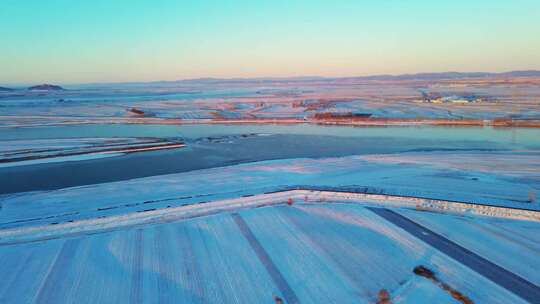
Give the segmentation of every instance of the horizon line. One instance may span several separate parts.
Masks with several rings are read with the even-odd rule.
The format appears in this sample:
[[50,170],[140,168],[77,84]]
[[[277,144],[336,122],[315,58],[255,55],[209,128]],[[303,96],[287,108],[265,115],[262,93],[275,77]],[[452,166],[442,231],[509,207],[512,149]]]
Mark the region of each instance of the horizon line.
[[538,73],[540,77],[540,70],[536,69],[522,69],[518,70],[509,70],[498,72],[472,71],[463,72],[455,71],[429,72],[405,73],[395,73],[373,74],[350,76],[327,76],[315,75],[293,76],[269,76],[247,77],[219,77],[211,76],[205,77],[183,78],[168,80],[144,80],[122,81],[108,81],[86,82],[61,82],[47,81],[39,83],[35,82],[9,83],[11,82],[0,82],[0,87],[14,87],[31,86],[44,84],[63,85],[67,86],[90,85],[138,84],[165,83],[200,81],[238,81],[259,80],[263,81],[282,80],[309,80],[354,79],[369,78],[390,77],[408,77],[433,75],[434,76],[446,74],[462,74],[462,76],[467,76],[480,77],[501,75],[515,73]]

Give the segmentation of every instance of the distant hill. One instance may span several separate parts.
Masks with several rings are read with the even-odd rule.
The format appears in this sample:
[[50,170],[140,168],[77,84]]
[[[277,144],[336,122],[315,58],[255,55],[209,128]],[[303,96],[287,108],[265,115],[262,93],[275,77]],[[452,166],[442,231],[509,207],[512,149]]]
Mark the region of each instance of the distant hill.
[[42,84],[40,85],[32,86],[27,89],[33,91],[35,90],[46,91],[57,91],[66,90],[60,86],[48,84]]
[[466,73],[458,72],[442,72],[440,73],[422,73],[412,74],[390,75],[380,75],[368,76],[350,77],[347,79],[368,80],[430,80],[451,79],[468,78],[491,77],[497,74],[482,72],[470,72]]
[[522,71],[514,71],[503,73],[496,74],[494,75],[513,77],[540,77],[540,71],[534,70],[524,70]]
[[430,73],[405,74],[399,75],[379,75],[369,76],[349,77],[345,79],[370,80],[436,80],[449,79],[472,78],[499,77],[540,77],[540,71],[534,70],[527,70],[525,71],[513,71],[500,73],[478,72],[452,72]]
[[190,79],[174,81],[162,81],[158,83],[205,83],[209,84],[216,83],[270,83],[287,81],[288,82],[300,82],[323,81],[356,80],[364,81],[375,80],[385,81],[392,80],[437,80],[450,79],[473,78],[502,77],[540,77],[540,71],[536,70],[525,70],[523,71],[514,71],[498,73],[482,72],[450,72],[409,74],[391,75],[387,74],[381,75],[342,77],[321,77],[315,76],[274,78],[270,77],[266,78],[231,78],[227,79],[217,78],[208,78]]
[[0,92],[10,92],[15,90],[11,88],[1,87],[0,88]]
[[[339,77],[306,76],[292,77],[267,77],[245,78],[203,78],[176,80],[168,80],[144,82],[91,83],[82,85],[85,88],[96,88],[109,87],[112,85],[123,87],[165,86],[169,86],[173,87],[179,84],[203,84],[207,85],[222,84],[259,84],[263,85],[269,83],[292,83],[348,81],[385,81],[416,80],[433,81],[449,79],[478,78],[495,78],[518,77],[540,77],[540,70],[523,70],[521,71],[512,71],[499,73],[483,72],[448,72],[408,74],[392,75],[388,74],[378,75]],[[50,91],[59,90],[64,90],[62,87],[48,84],[44,84],[28,88],[30,90],[46,90]],[[187,93],[199,92],[196,90]]]

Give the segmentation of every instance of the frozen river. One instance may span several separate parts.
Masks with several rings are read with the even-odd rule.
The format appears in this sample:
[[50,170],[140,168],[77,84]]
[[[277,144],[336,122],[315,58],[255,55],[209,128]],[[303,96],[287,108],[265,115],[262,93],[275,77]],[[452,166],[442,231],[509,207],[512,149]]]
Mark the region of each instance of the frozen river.
[[303,125],[131,125],[113,124],[109,125],[84,125],[26,128],[0,128],[0,141],[12,140],[96,137],[142,137],[183,138],[187,143],[187,148],[172,150],[129,154],[119,157],[85,160],[73,162],[48,163],[6,168],[0,168],[0,193],[10,193],[26,191],[55,189],[189,171],[258,161],[297,158],[316,158],[374,154],[392,154],[417,151],[524,151],[540,149],[540,129],[509,129],[462,127],[358,127]]

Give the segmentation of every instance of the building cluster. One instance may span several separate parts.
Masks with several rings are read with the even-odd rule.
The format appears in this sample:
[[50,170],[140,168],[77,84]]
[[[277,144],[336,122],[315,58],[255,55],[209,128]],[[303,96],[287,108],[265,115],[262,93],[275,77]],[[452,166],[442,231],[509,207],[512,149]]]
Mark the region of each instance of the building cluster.
[[443,96],[438,94],[422,92],[422,99],[417,101],[417,102],[437,104],[465,104],[478,103],[487,101],[487,98],[474,95],[451,95]]
[[478,103],[483,101],[483,99],[478,97],[470,96],[462,97],[464,96],[444,96],[446,97],[441,97],[432,99],[428,99],[424,101],[426,102],[438,104],[445,103],[461,104]]

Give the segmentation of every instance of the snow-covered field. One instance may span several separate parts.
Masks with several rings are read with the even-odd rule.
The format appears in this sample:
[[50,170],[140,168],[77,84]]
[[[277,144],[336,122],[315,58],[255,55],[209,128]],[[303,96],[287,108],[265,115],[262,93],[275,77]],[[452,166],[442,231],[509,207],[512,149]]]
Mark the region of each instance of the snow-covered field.
[[379,155],[372,155],[364,157],[365,159],[389,163],[427,165],[459,171],[474,171],[499,174],[526,178],[527,177],[536,182],[540,182],[540,150],[519,150],[517,151],[506,151],[502,152],[492,151],[488,153],[484,152],[455,151],[449,152],[427,153],[407,153]]
[[[292,303],[375,303],[381,289],[388,291],[393,303],[457,303],[449,294],[431,281],[413,273],[413,268],[422,265],[432,270],[440,280],[476,303],[526,303],[526,301],[431,247],[361,206],[346,204],[311,205],[295,204],[230,212],[189,220],[138,227],[93,235],[82,235],[46,241],[0,246],[0,273],[4,279],[0,289],[1,303],[136,303],[140,302],[185,303],[273,303],[273,295]],[[487,246],[496,253],[487,254],[506,266],[514,266],[519,263],[511,253],[519,248],[515,243],[508,249],[508,241],[523,242],[522,238],[528,229],[538,229],[538,223],[498,219],[497,223],[485,220],[479,223],[489,229],[496,229],[500,226],[509,227],[517,233],[508,233],[503,237],[492,237],[488,244],[466,243],[469,249],[484,254]],[[515,269],[528,281],[539,282],[538,273],[526,268],[527,263],[534,263],[537,259],[537,245],[529,242],[529,250],[524,250],[519,254],[522,265]],[[424,222],[454,220],[450,216],[407,211],[407,216],[421,218]],[[460,217],[460,229],[477,230],[478,220]]]
[[[537,232],[540,224],[527,221],[510,221],[498,218],[462,216],[443,214],[437,214],[417,212],[400,208],[401,213],[420,224],[458,243],[466,248],[473,249],[477,253],[504,268],[510,269],[515,273],[527,278],[533,283],[540,286],[540,273],[536,268],[540,254],[540,237]],[[497,244],[504,244],[503,247]]]
[[[451,200],[502,206],[540,210],[538,201],[529,201],[531,193],[538,193],[538,179],[530,176],[530,172],[526,167],[521,171],[522,175],[516,176],[519,165],[506,174],[500,170],[496,172],[443,168],[427,164],[387,163],[367,160],[363,155],[336,158],[279,160],[259,162],[116,182],[99,184],[49,191],[39,191],[4,195],[0,197],[2,208],[0,214],[0,228],[39,223],[53,223],[105,215],[127,213],[140,210],[185,204],[277,190],[292,186],[326,186],[368,189],[370,192]],[[536,156],[532,161],[540,164],[540,157]],[[515,157],[517,162],[521,161],[519,152]],[[512,159],[507,154],[505,160]]]
[[9,140],[0,142],[0,167],[9,167],[44,163],[76,161],[94,159],[108,157],[119,156],[129,152],[135,152],[184,147],[183,143],[179,141],[173,142],[167,140],[155,138],[125,138],[121,137],[105,138],[73,138],[18,140]]
[[[342,112],[367,113],[380,118],[390,118],[491,119],[511,116],[518,119],[540,119],[540,101],[539,79],[534,77],[522,77],[503,79],[491,78],[444,80],[396,80],[388,81],[353,79],[308,79],[236,81],[232,80],[197,80],[162,83],[110,84],[78,86],[67,87],[65,91],[47,91],[37,92],[22,90],[0,93],[0,127],[81,123],[148,122],[150,118],[166,120],[188,120],[240,118],[291,118],[302,119],[321,112]],[[435,97],[450,97],[478,99],[482,102],[450,103],[435,103],[425,100],[426,96]],[[138,115],[133,115],[132,108],[138,109]]]
[[[386,290],[393,303],[457,303],[457,294],[476,303],[534,303],[530,295],[540,294],[540,275],[535,266],[540,259],[540,222],[488,216],[453,210],[423,210],[410,204],[399,204],[400,198],[381,196],[376,204],[368,199],[350,203],[328,193],[322,202],[296,198],[292,205],[285,204],[289,198],[272,192],[294,188],[319,189],[429,198],[539,211],[540,157],[537,131],[518,130],[519,136],[509,136],[509,130],[483,129],[375,129],[305,128],[280,126],[280,132],[305,132],[304,142],[342,137],[371,146],[356,155],[340,151],[340,157],[288,158],[260,161],[233,162],[219,167],[52,190],[3,194],[0,199],[0,303],[275,303],[275,295],[288,303],[376,303]],[[244,132],[246,128],[228,127],[218,130],[206,126],[192,129],[163,129],[163,138],[101,137],[110,127],[97,128],[93,138],[77,138],[80,129],[9,130],[1,134],[0,153],[3,158],[45,156],[40,162],[52,159],[50,155],[85,152],[78,159],[104,149],[122,153],[127,149],[147,149],[158,143],[169,144],[167,132],[186,140],[187,150],[197,146],[211,157],[220,157],[210,151],[234,145],[279,137],[273,128],[260,127],[253,134]],[[500,267],[512,275],[494,279],[442,249],[373,210],[389,210],[422,226],[422,233],[446,238],[449,248],[460,246],[488,261],[487,271]],[[508,285],[513,276],[519,276],[530,293],[526,295]],[[421,265],[434,272],[433,280],[416,274],[413,269]],[[277,139],[268,149],[280,149]],[[49,134],[50,138],[38,138],[41,133]],[[69,137],[55,132],[73,132]],[[396,145],[394,150],[378,145]],[[16,169],[34,171],[29,166]],[[266,129],[272,136],[262,136]],[[245,203],[256,199],[256,204]]]

